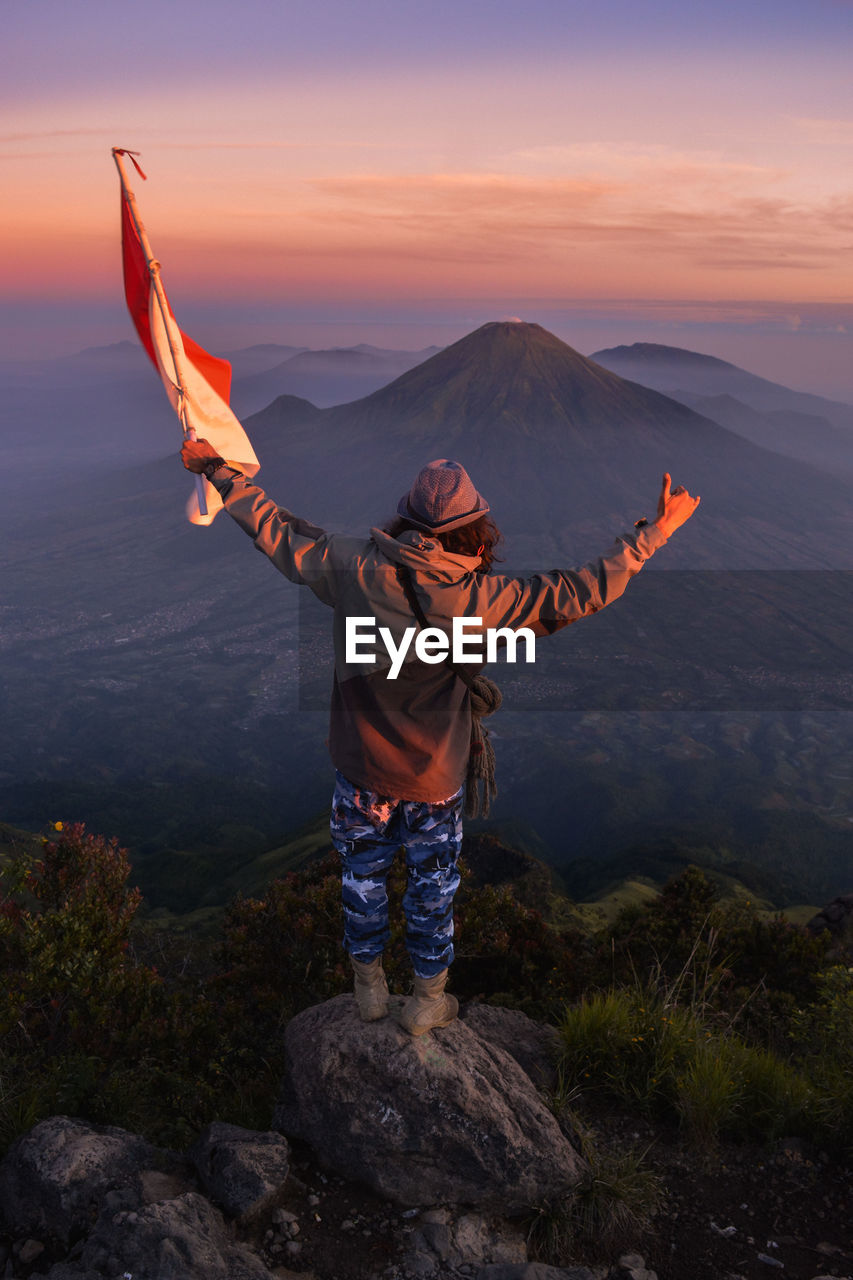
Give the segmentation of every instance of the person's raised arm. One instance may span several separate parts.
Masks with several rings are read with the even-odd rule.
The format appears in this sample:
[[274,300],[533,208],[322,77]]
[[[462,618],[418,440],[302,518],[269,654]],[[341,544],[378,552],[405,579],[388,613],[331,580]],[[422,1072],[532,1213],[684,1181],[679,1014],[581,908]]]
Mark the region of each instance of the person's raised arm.
[[329,550],[332,539],[325,531],[275,504],[259,487],[221,458],[205,439],[184,440],[180,456],[186,469],[196,474],[204,474],[222,496],[225,510],[253,540],[256,548],[266,554],[277,569],[292,581],[309,586],[324,603],[334,604],[334,574],[331,570]]
[[689,519],[700,502],[681,485],[671,491],[671,476],[665,473],[654,522],[639,521],[633,530],[621,535],[609,552],[579,569],[554,570],[520,578],[492,574],[483,579],[480,600],[484,602],[485,625],[495,627],[531,627],[538,636],[551,634],[572,622],[600,610],[620,597],[631,579],[672,533]]

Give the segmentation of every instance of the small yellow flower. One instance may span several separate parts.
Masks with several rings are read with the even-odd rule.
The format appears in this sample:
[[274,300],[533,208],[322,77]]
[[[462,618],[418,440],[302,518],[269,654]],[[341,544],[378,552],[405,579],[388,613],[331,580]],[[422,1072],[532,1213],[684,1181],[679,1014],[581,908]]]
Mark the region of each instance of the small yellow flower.
[[63,829],[63,825],[64,825],[62,821],[58,821],[53,824],[54,831],[61,832]]

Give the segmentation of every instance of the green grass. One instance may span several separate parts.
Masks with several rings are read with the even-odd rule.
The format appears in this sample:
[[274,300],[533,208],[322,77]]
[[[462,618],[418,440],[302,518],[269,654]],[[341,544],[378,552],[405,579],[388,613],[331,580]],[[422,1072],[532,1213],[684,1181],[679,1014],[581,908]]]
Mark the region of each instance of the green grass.
[[611,1151],[598,1148],[592,1133],[571,1110],[565,1101],[557,1098],[555,1106],[564,1128],[569,1129],[583,1159],[584,1167],[581,1177],[569,1196],[537,1208],[529,1222],[528,1245],[533,1259],[555,1266],[571,1262],[579,1250],[592,1246],[599,1252],[613,1252],[630,1247],[650,1228],[654,1215],[662,1206],[664,1197],[663,1184],[658,1175],[643,1165],[648,1150]]
[[771,1141],[785,1134],[833,1136],[850,1141],[851,1075],[824,1068],[823,1080],[764,1048],[748,1044],[729,1027],[711,1024],[696,1007],[667,1004],[656,991],[620,989],[587,997],[566,1010],[561,1026],[559,1064],[565,1090],[595,1091],[633,1106],[644,1114],[675,1119],[698,1148],[712,1148],[722,1137]]

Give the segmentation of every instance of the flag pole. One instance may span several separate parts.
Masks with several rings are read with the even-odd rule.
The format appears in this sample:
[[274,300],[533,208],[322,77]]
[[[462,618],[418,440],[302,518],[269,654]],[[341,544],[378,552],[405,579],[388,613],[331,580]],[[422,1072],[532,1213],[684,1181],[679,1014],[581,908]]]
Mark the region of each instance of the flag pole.
[[[196,440],[196,433],[189,421],[187,396],[181,357],[174,343],[168,313],[168,305],[160,277],[161,264],[153,255],[148,237],[139,215],[134,194],[129,185],[122,159],[126,149],[112,147],[112,155],[118,170],[123,191],[131,217],[145,256],[151,281],[158,304],[169,346],[177,381],[176,386],[178,398],[178,415],[182,425],[185,439]],[[204,485],[201,475],[195,474],[195,480],[197,500],[201,516],[208,514]]]

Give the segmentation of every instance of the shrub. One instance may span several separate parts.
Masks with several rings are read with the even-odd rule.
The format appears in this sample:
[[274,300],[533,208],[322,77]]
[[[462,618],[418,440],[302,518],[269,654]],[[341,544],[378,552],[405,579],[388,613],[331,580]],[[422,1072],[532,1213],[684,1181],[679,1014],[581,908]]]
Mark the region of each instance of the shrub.
[[590,948],[580,934],[557,931],[544,920],[539,912],[519,903],[509,886],[472,886],[463,867],[463,878],[455,904],[456,934],[456,957],[452,971],[453,991],[463,999],[480,998],[522,1009],[531,1016],[547,1020],[556,1020],[566,999],[582,991],[590,965]]
[[263,1035],[276,1034],[297,1011],[350,989],[352,979],[345,961],[341,940],[342,931],[340,874],[337,859],[331,855],[305,871],[291,873],[271,884],[262,899],[237,898],[225,912],[220,953],[221,969],[214,985],[225,1002],[237,1001],[246,1018],[260,1020]]
[[671,981],[683,971],[708,986],[708,980],[729,996],[737,989],[750,1012],[762,1003],[750,1004],[750,998],[759,990],[764,992],[765,1018],[753,1017],[765,1031],[773,1017],[797,1000],[804,1003],[814,998],[829,944],[827,935],[813,936],[779,915],[766,920],[750,900],[719,902],[716,888],[699,868],[690,867],[666,885],[659,898],[643,906],[632,907],[622,911],[604,940],[611,962],[610,979],[626,981],[651,976]]
[[665,1005],[654,993],[622,989],[585,998],[576,1007],[566,1009],[559,1031],[561,1043],[560,1069],[570,1087],[597,1089],[637,1105],[646,1112],[666,1110],[672,1099],[675,1078],[686,1068],[692,1057],[698,1029],[686,1011]]
[[614,967],[613,977],[630,981],[635,974],[655,970],[671,977],[680,972],[690,959],[699,967],[705,959],[703,940],[718,896],[716,888],[698,867],[692,866],[667,883],[659,897],[648,903],[627,908],[620,913],[606,937]]
[[813,1129],[817,1118],[815,1093],[809,1082],[800,1071],[771,1051],[735,1041],[731,1047],[734,1068],[739,1080],[739,1103],[738,1132],[748,1138],[752,1137],[762,1140],[772,1140],[791,1133],[807,1134]]
[[558,1117],[578,1145],[585,1167],[570,1196],[537,1208],[529,1222],[528,1243],[532,1257],[555,1267],[576,1261],[578,1251],[591,1247],[599,1257],[602,1252],[614,1252],[631,1247],[649,1228],[664,1199],[663,1183],[657,1174],[643,1166],[646,1153],[633,1149],[622,1151],[606,1151],[599,1148],[590,1129],[563,1105],[558,1104]]
[[127,942],[140,899],[139,891],[127,888],[129,861],[115,841],[87,834],[80,823],[55,828],[60,835],[45,841],[40,860],[16,859],[2,872],[0,906],[0,1088],[3,1101],[0,1138],[5,1144],[43,1118],[58,1111],[137,1129],[157,1142],[184,1143],[215,1114],[227,1112],[235,1118],[256,1112],[256,1081],[272,1091],[262,1061],[234,1037],[235,1021],[228,1025],[212,992],[193,982],[165,982],[155,969],[137,962]]
[[801,1072],[769,1051],[748,1045],[730,1030],[710,1029],[694,1006],[668,1003],[659,992],[623,989],[586,998],[565,1012],[560,1028],[560,1068],[564,1090],[597,1090],[650,1114],[676,1118],[697,1146],[711,1148],[721,1136],[769,1140],[787,1133],[808,1133],[819,1118],[818,1096]]
[[740,1085],[734,1060],[726,1043],[718,1040],[707,1040],[696,1045],[681,1073],[676,1075],[673,1082],[673,1107],[680,1124],[688,1133],[697,1146],[707,1150],[714,1147],[721,1132],[733,1130],[738,1112]]
[[42,858],[34,863],[14,859],[0,874],[0,1032],[9,1040],[55,1051],[79,1048],[106,1055],[126,1045],[148,1001],[157,975],[128,964],[126,954],[130,926],[141,899],[138,890],[127,889],[130,867],[125,850],[99,836],[87,835],[82,824],[66,825],[56,839],[45,841]]
[[853,967],[834,965],[819,975],[817,996],[813,1004],[797,1010],[791,1020],[791,1041],[796,1058],[813,1083],[816,1091],[815,1105],[819,1129],[828,1144],[841,1147],[849,1155],[853,1155]]

